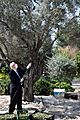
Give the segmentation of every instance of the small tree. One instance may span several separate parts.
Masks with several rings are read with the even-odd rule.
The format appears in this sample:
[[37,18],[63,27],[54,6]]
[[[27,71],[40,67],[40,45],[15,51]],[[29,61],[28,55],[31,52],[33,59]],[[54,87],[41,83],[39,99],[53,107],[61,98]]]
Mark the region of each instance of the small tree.
[[76,74],[76,66],[75,62],[71,59],[68,58],[68,56],[60,53],[57,53],[56,55],[51,58],[50,59],[48,62],[48,72],[50,76],[51,79],[58,79],[60,81],[65,81],[70,82],[72,79]]

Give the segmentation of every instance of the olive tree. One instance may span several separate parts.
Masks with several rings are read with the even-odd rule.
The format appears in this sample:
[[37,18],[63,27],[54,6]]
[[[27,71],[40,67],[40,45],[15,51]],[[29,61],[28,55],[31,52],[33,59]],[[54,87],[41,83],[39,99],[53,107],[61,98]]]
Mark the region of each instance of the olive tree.
[[[25,78],[27,79],[26,82],[27,83],[25,87],[25,99],[29,101],[33,101],[34,98],[33,93],[33,85],[34,83],[42,73],[45,67],[44,64],[45,66],[46,54],[47,56],[51,55],[51,50],[54,43],[57,39],[60,36],[59,31],[58,23],[65,21],[65,19],[66,7],[68,7],[73,4],[72,8],[74,8],[74,5],[73,2],[71,2],[63,0],[38,0],[40,1],[34,0],[0,0],[0,60],[8,62],[15,61],[25,66],[30,62],[32,62],[32,66],[27,77]],[[57,27],[57,35],[56,33],[54,39],[51,39],[51,36],[53,32],[53,28],[56,29]],[[67,11],[74,12],[74,9],[70,9]],[[65,7],[64,8],[65,3],[68,6]]]

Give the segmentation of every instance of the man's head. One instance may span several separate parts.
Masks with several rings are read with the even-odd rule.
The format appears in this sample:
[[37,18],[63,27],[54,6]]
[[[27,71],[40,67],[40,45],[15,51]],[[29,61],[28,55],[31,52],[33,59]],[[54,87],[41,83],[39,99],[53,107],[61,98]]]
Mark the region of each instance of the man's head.
[[11,62],[10,64],[10,68],[15,70],[19,67],[18,66],[15,62]]

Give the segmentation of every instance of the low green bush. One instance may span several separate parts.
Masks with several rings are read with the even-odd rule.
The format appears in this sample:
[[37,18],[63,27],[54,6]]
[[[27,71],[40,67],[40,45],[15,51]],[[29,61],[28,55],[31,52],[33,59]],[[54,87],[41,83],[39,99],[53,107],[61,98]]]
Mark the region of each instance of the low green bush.
[[8,74],[2,73],[0,73],[0,95],[4,94],[8,94],[9,93],[8,89],[9,83],[9,80],[10,82]]
[[35,82],[34,87],[34,94],[39,95],[48,95],[53,94],[54,87],[55,88],[65,89],[66,92],[73,92],[75,89],[71,87],[70,83],[64,82],[66,81],[62,82],[58,80],[51,80],[53,81],[49,80],[44,79],[46,78],[41,77],[38,81]]
[[9,86],[8,88],[9,84],[9,80],[10,81],[8,73],[9,73],[9,69],[8,65],[3,63],[0,68],[0,92],[1,96],[3,94],[8,94],[9,92],[8,90]]
[[44,78],[42,76],[40,79],[35,82],[34,87],[34,94],[39,95],[49,95],[50,93],[50,82]]
[[9,94],[9,82],[10,82],[8,78],[8,80],[4,80],[0,79],[0,95],[5,94]]
[[16,120],[16,118],[14,114],[3,114],[5,115],[0,115],[0,120]]
[[54,88],[66,89],[64,90],[67,92],[73,92],[74,90],[75,89],[71,87],[70,83],[64,82],[57,82],[54,84]]
[[53,115],[50,115],[46,113],[42,113],[38,112],[33,114],[32,113],[33,119],[34,120],[53,120],[53,118],[54,120]]

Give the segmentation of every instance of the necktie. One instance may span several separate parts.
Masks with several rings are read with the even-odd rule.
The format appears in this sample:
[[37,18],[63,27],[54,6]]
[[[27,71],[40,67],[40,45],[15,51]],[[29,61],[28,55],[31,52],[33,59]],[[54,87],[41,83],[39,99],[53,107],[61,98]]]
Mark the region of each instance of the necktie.
[[18,72],[16,71],[15,71],[19,78],[21,79],[21,78]]

